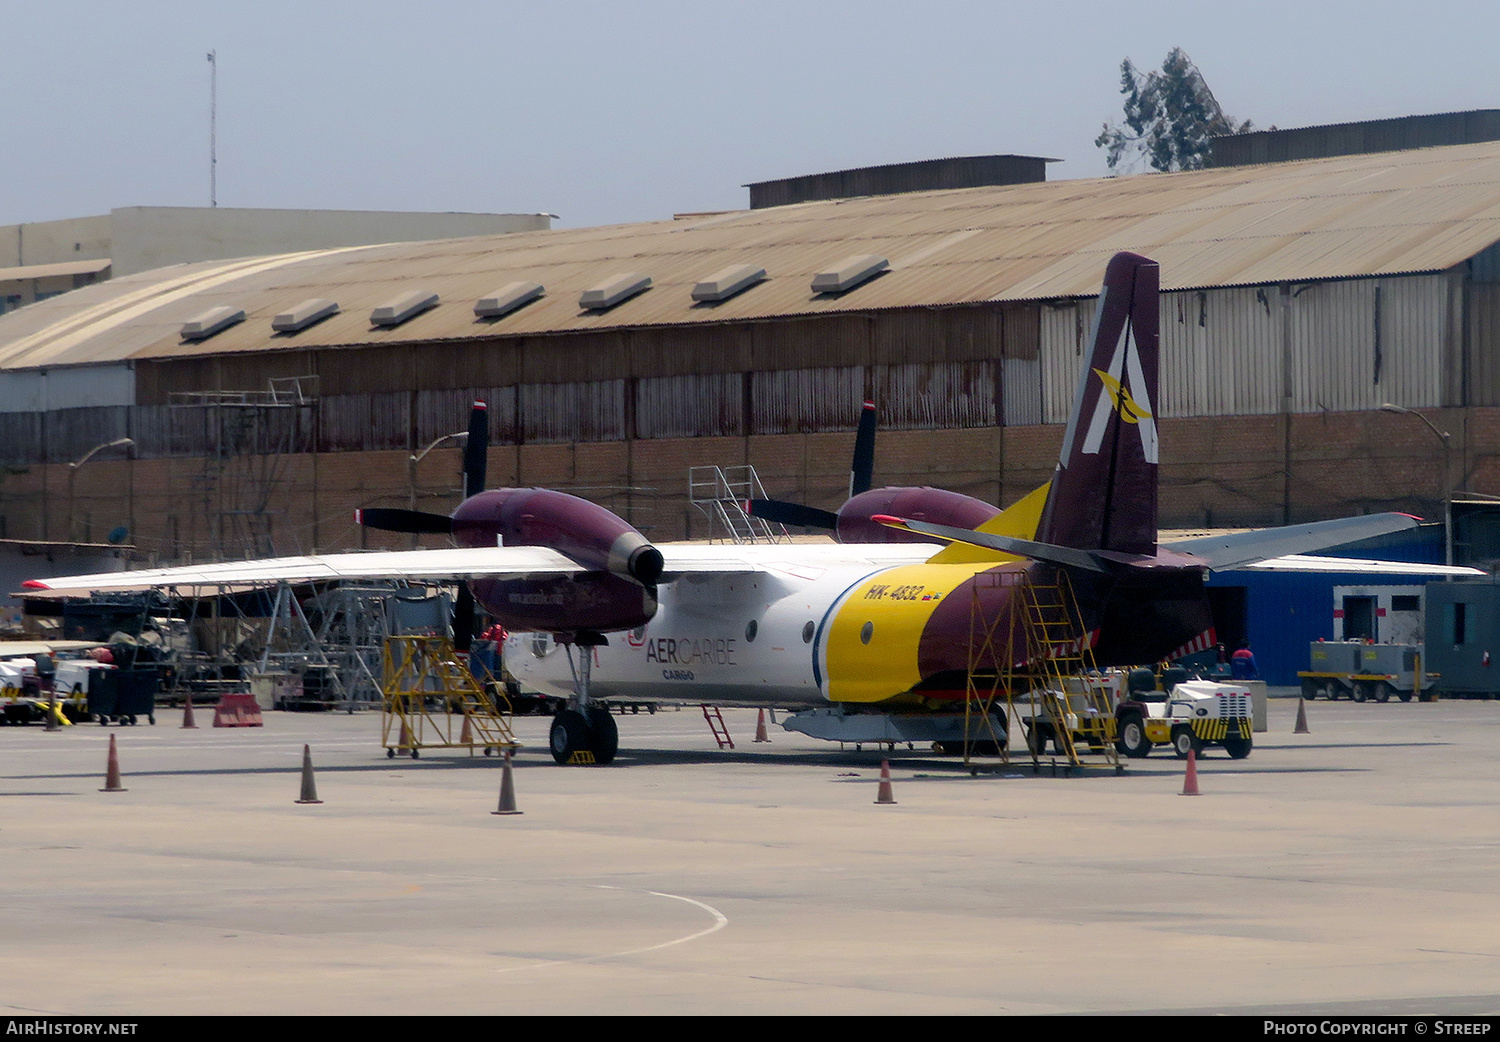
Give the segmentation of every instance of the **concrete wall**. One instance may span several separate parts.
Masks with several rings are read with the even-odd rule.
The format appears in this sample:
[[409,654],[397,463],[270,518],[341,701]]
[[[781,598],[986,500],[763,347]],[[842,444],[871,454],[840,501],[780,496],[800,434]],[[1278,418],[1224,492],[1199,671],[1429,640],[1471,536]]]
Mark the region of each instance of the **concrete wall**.
[[23,224],[0,227],[0,267],[62,263],[69,261],[110,258],[111,217],[107,215],[94,216]]

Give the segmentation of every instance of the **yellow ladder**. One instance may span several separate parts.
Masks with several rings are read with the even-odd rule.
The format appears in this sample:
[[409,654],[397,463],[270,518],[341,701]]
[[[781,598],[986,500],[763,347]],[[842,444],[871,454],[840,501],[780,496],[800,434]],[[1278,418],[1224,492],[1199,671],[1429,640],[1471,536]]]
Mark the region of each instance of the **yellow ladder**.
[[498,750],[519,748],[510,725],[510,708],[507,701],[503,710],[475,679],[447,636],[394,636],[385,640],[382,691],[384,698],[382,742],[389,757],[404,752],[417,759],[422,748],[452,748],[483,749],[486,756]]
[[[1028,727],[1033,765],[1038,765],[1043,737],[1050,734],[1057,748],[1074,765],[1081,765],[1077,739],[1118,767],[1112,698],[1107,687],[1099,681],[1092,649],[1094,634],[1084,630],[1069,575],[1062,570],[1033,566],[1024,570],[990,572],[976,579],[971,624],[969,695],[966,706],[986,712],[1003,693],[1011,734],[1019,727]],[[981,588],[1008,591],[1003,610],[989,612],[982,607]]]

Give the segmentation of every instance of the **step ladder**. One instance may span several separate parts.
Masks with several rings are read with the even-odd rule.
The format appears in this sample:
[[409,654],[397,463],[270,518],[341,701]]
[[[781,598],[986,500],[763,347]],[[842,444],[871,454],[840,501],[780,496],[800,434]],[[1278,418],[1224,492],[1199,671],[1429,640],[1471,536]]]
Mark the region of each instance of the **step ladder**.
[[790,538],[785,526],[751,516],[744,510],[747,500],[768,498],[752,465],[729,466],[691,466],[689,473],[689,502],[709,519],[711,541],[727,540],[737,545],[784,542]]
[[448,637],[408,635],[387,637],[383,651],[383,743],[389,757],[402,752],[418,759],[421,748],[466,748],[472,755],[479,748],[488,756],[499,750],[519,748],[510,723],[510,706],[502,693],[495,698],[471,675],[466,656],[459,655]]
[[[985,712],[1003,695],[1011,734],[1023,727],[1034,767],[1038,766],[1047,739],[1074,766],[1081,766],[1080,744],[1112,765],[1119,766],[1112,692],[1099,676],[1092,649],[1098,632],[1085,630],[1068,573],[1054,567],[1035,565],[1023,570],[987,573],[976,583],[971,616],[970,702]],[[984,604],[983,589],[1005,591]]]
[[718,707],[706,705],[701,706],[704,717],[710,728],[720,749],[734,749],[734,745]]

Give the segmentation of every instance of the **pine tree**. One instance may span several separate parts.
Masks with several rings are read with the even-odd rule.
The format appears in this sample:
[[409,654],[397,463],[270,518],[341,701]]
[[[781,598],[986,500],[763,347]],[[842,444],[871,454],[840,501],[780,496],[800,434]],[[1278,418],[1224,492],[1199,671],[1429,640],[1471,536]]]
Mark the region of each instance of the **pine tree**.
[[1172,48],[1159,70],[1141,74],[1127,57],[1121,64],[1121,92],[1124,97],[1124,124],[1106,122],[1094,144],[1107,150],[1107,161],[1111,172],[1119,172],[1122,165],[1128,170],[1138,157],[1145,157],[1155,171],[1167,171],[1202,169],[1208,157],[1212,136],[1252,131],[1250,120],[1240,124],[1224,113],[1195,64],[1180,48]]

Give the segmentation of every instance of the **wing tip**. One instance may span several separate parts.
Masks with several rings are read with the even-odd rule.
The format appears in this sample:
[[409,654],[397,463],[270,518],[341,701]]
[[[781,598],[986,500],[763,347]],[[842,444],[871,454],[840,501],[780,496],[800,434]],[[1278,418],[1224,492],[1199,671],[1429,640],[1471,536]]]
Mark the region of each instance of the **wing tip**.
[[47,582],[37,579],[31,579],[23,582],[21,587],[24,589],[49,590],[53,588]]

